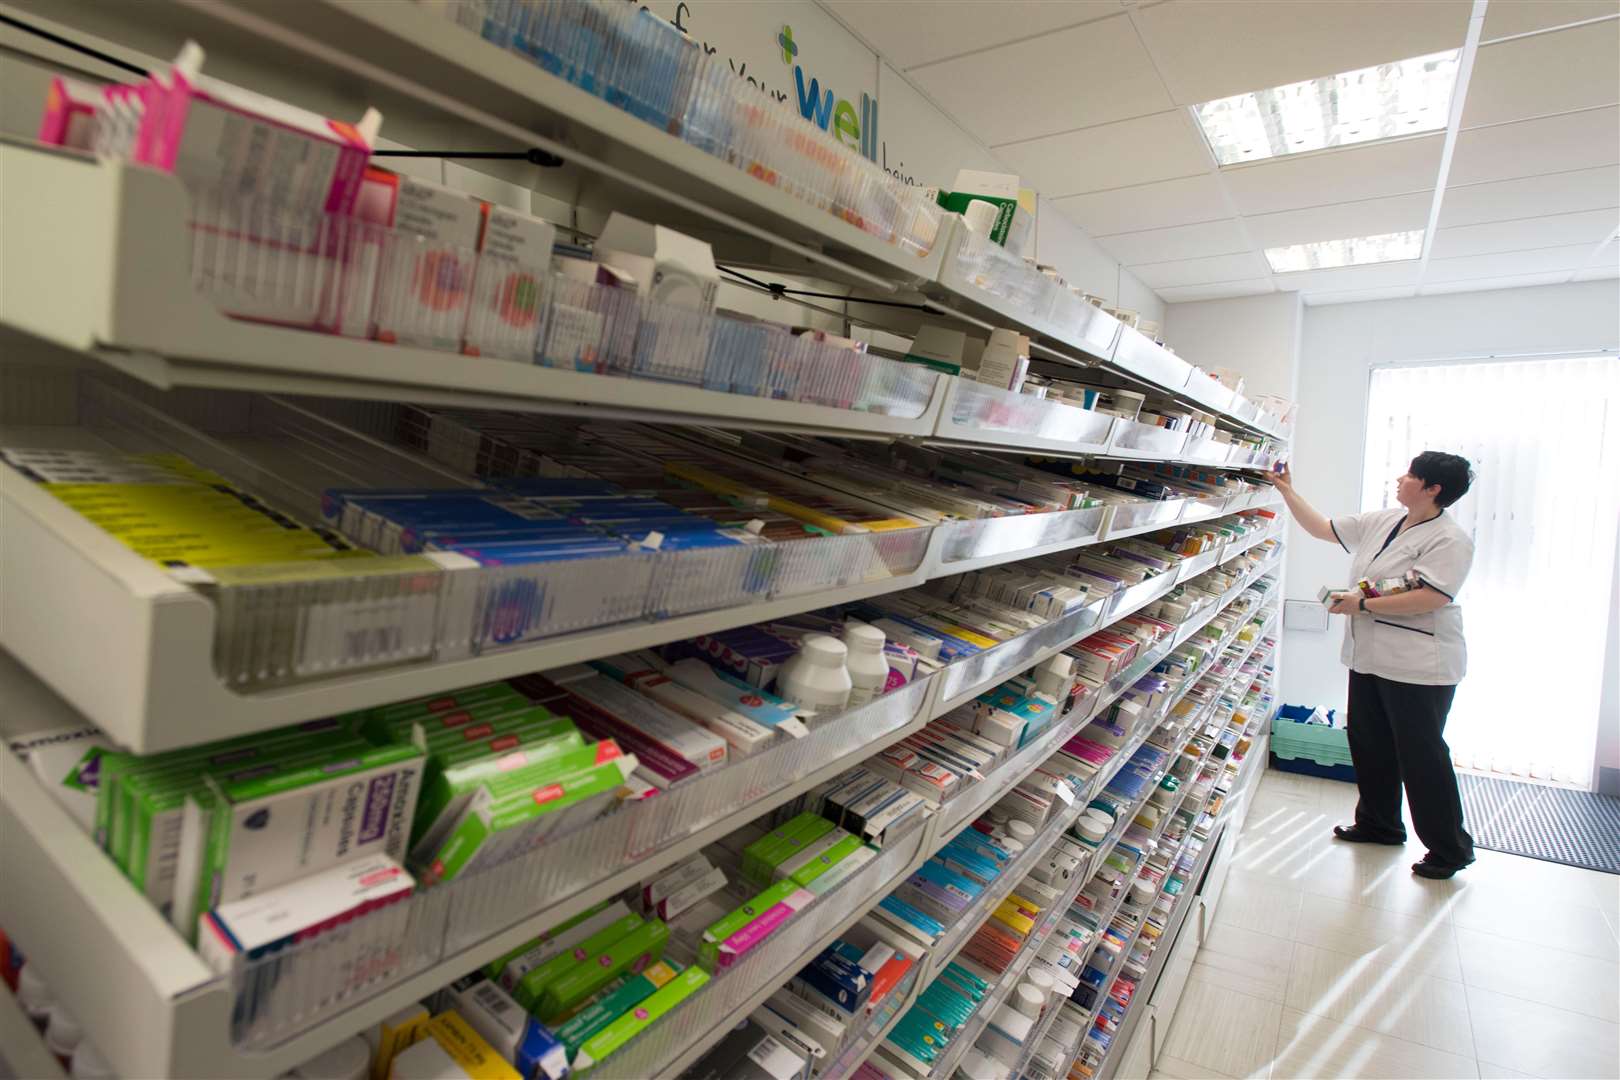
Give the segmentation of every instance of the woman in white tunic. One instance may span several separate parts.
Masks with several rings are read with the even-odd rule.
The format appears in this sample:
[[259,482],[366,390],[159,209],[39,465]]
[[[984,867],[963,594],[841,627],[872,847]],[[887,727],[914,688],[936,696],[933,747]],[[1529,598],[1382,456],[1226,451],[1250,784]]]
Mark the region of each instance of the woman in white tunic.
[[1411,591],[1369,598],[1358,590],[1334,594],[1331,612],[1347,616],[1342,659],[1349,668],[1348,739],[1359,791],[1354,825],[1334,827],[1340,840],[1399,845],[1407,840],[1400,807],[1403,782],[1416,833],[1429,850],[1412,871],[1426,878],[1447,879],[1474,860],[1473,840],[1463,828],[1461,799],[1443,731],[1457,685],[1465,673],[1466,653],[1458,594],[1473,561],[1473,542],[1444,510],[1466,494],[1473,478],[1468,462],[1459,456],[1429,451],[1418,455],[1397,483],[1398,508],[1327,519],[1293,490],[1290,470],[1281,468],[1274,479],[1296,521],[1310,536],[1339,544],[1352,555],[1351,582],[1400,578],[1411,572],[1422,585]]

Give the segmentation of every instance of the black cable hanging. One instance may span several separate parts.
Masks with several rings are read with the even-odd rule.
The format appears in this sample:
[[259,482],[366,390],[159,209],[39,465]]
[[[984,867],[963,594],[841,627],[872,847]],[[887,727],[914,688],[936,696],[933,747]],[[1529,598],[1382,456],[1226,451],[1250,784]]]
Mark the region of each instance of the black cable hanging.
[[403,150],[373,150],[371,157],[433,158],[471,160],[502,160],[525,161],[542,168],[560,168],[564,163],[563,159],[534,146],[526,150],[510,151]]
[[55,44],[140,76],[149,76],[150,72],[146,69],[112,55],[4,14],[0,14],[0,23],[41,38]]
[[755,278],[726,266],[717,264],[717,269],[755,287],[768,292],[775,298],[779,299],[790,296],[835,300],[844,302],[901,308],[922,311],[932,310],[923,304],[908,302],[871,299],[838,294],[791,288],[779,282],[768,282]]

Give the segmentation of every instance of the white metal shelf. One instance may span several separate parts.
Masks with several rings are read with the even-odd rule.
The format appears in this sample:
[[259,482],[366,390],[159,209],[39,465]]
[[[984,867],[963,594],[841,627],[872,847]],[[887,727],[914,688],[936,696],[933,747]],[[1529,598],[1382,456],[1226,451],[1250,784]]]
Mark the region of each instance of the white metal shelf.
[[[673,383],[579,372],[297,330],[228,318],[191,287],[186,196],[175,180],[147,169],[0,143],[0,165],[12,181],[0,196],[20,200],[7,206],[6,289],[0,300],[0,323],[100,360],[157,388],[189,387],[388,400],[457,407],[509,409],[857,437],[908,438],[987,449],[1186,462],[1221,468],[1265,468],[1275,457],[1101,414],[940,375],[908,373],[933,382],[928,399],[910,416],[730,393]],[[31,212],[20,202],[33,190],[53,190],[85,209],[69,223]],[[68,276],[82,284],[70,299],[51,283]]]
[[[940,675],[849,714],[848,725],[885,732],[729,810],[717,819],[540,908],[527,910],[511,925],[447,956],[268,1052],[246,1054],[228,1044],[233,994],[228,982],[213,975],[149,904],[135,894],[113,865],[15,758],[0,753],[0,852],[34,888],[0,894],[0,920],[39,955],[47,978],[101,1044],[137,1048],[119,1064],[128,1075],[273,1076],[591,905],[618,892],[912,732],[945,711]],[[79,722],[76,711],[0,653],[0,684],[13,707],[5,721],[10,731]],[[939,847],[932,817],[927,835],[905,867],[839,919],[834,930],[816,933],[816,952],[914,871]],[[750,980],[744,1003],[761,1000],[804,962],[803,947],[766,977]],[[69,962],[83,943],[118,953],[92,972]],[[680,1060],[690,1063],[705,1047],[697,1039],[680,1051]],[[1248,576],[1251,581],[1275,566],[1270,560]],[[583,831],[574,847],[591,846],[592,834]],[[728,1005],[729,1014],[746,1015],[743,1005]],[[1122,605],[1115,617],[1121,617],[1137,605]],[[1256,535],[1231,557],[1264,538]]]
[[[1079,1040],[1075,1045],[1066,1048],[1065,1058],[1056,1075],[1066,1074],[1083,1046],[1086,1036],[1095,1020],[1098,1011],[1107,997],[1108,990],[1132,950],[1146,922],[1146,912],[1144,911],[1136,926],[1132,939],[1110,965],[1107,975],[1098,991],[1098,1000],[1091,1010],[1083,1010],[1084,1019]],[[1208,863],[1209,853],[1215,850],[1217,838],[1227,822],[1222,820],[1206,839],[1201,841],[1204,845],[1198,862],[1186,879],[1195,887],[1203,868]],[[1193,814],[1186,834],[1178,844],[1174,856],[1167,865],[1173,870],[1187,844],[1194,840],[1193,826],[1215,793],[1214,786]],[[1213,744],[1202,756],[1196,769],[1190,775],[1194,782],[1206,765],[1214,748]],[[1120,902],[1115,902],[1106,918],[1100,922],[1100,926],[1105,927],[1111,924],[1120,910]],[[1185,917],[1185,911],[1191,906],[1178,902],[1178,911],[1173,917],[1177,928]],[[1166,823],[1182,810],[1187,796],[1183,795],[1178,802],[1176,809],[1164,816]],[[1097,944],[1093,942],[1088,949],[1082,962],[1082,966],[1088,964]],[[1119,1035],[1125,1030],[1123,1024],[1117,1033],[1111,1047],[1119,1045]],[[1189,889],[1181,894],[1182,901],[1195,894]],[[1165,938],[1172,941],[1178,929],[1172,929]],[[1139,998],[1133,996],[1130,1009],[1135,1010]],[[1141,993],[1140,1001],[1149,1001],[1149,993]],[[1233,800],[1229,797],[1225,807],[1231,806]],[[1223,819],[1227,814],[1223,806]],[[1197,723],[1202,724],[1201,718]]]
[[[1202,842],[1204,846],[1200,853],[1199,860],[1186,878],[1194,889],[1217,846],[1217,840],[1232,818],[1230,810],[1240,802],[1252,781],[1254,770],[1247,758],[1240,764],[1240,777],[1223,804],[1221,819]],[[1082,1031],[1080,1043],[1068,1049],[1067,1061],[1059,1073],[1066,1073],[1080,1050],[1113,981],[1117,978],[1125,960],[1134,947],[1145,921],[1139,920],[1131,941],[1110,966],[1102,985],[1099,989],[1097,1006],[1087,1012],[1086,1021]],[[1156,968],[1152,968],[1139,986],[1147,985],[1149,989],[1134,996],[1127,1010],[1125,1020],[1116,1031],[1106,1060],[1119,1061],[1113,1052],[1122,1042],[1126,1042],[1127,1026],[1133,1014],[1137,1013],[1139,1003],[1145,1003],[1151,1000],[1151,981],[1162,967],[1162,963]],[[1177,913],[1172,916],[1174,927],[1170,929],[1155,948],[1155,961],[1158,962],[1161,952],[1168,955],[1169,949],[1164,948],[1165,943],[1170,943],[1172,949],[1180,925],[1191,905],[1185,902],[1196,893],[1186,889],[1177,901]],[[1242,657],[1235,666],[1239,669],[1256,650],[1267,634],[1272,631],[1279,619],[1278,615],[1274,612],[1264,628],[1244,652]],[[1193,817],[1187,833],[1177,849],[1176,857],[1170,864],[1172,868],[1187,844],[1194,839],[1193,827],[1216,790],[1213,785],[1198,812]],[[1214,750],[1214,744],[1203,754],[1197,767],[1191,775],[1194,781],[1203,770]],[[1223,684],[1222,694],[1242,675],[1240,670]],[[1206,722],[1202,717],[1195,721],[1200,725]],[[1255,747],[1251,747],[1250,755],[1255,756]],[[1210,703],[1211,709],[1220,695]],[[1251,683],[1258,680],[1251,677]]]
[[[1112,1080],[1134,1033],[1134,1029],[1147,1006],[1160,1004],[1155,998],[1156,983],[1176,947],[1198,894],[1185,889],[1177,900],[1167,929],[1154,948],[1148,971],[1141,981],[1114,1033],[1098,1074],[1099,1080]],[[1223,850],[1220,842],[1237,819],[1229,808],[1246,798],[1259,771],[1247,759],[1240,764],[1240,778],[1228,796],[1219,821],[1203,844],[1198,858],[1187,877],[1188,885],[1196,885]],[[1065,1065],[1070,1067],[1084,1042],[1094,1017],[1093,1013],[1081,1038],[1081,1045],[1073,1048]],[[1261,745],[1258,739],[1250,753],[1254,757]],[[1167,1012],[1173,1016],[1175,1002],[1171,1001]]]
[[9,988],[0,982],[0,1075],[8,1075],[19,1080],[67,1080],[65,1072],[57,1059],[45,1044],[42,1034],[34,1026]]
[[[917,564],[905,572],[876,575],[828,590],[802,591],[742,606],[603,626],[471,656],[372,668],[336,677],[240,692],[221,681],[212,655],[220,632],[220,611],[212,598],[174,579],[9,467],[0,465],[0,505],[7,523],[7,542],[0,550],[0,580],[11,602],[35,614],[27,624],[11,619],[0,630],[0,642],[121,745],[141,753],[169,749],[557,666],[916,586],[931,578],[1098,542],[1098,536],[1162,527],[1196,514],[1245,506],[1254,500],[1248,494],[1219,502],[1184,500],[1117,508],[944,525],[925,536]],[[96,679],[82,678],[86,655],[97,656]],[[1099,523],[1116,519],[1141,523],[1129,531]]]
[[[1228,649],[1233,648],[1233,644],[1236,644],[1236,630],[1234,630],[1232,635],[1228,636],[1221,646],[1221,648],[1215,649],[1211,661],[1186,678],[1176,694],[1169,699],[1157,715],[1157,719],[1150,724],[1144,725],[1147,729],[1147,735],[1133,745],[1138,745],[1151,735],[1166,726],[1166,722],[1170,713],[1181,699],[1204,675],[1218,658]],[[1090,962],[1090,958],[1097,947],[1097,941],[1100,941],[1100,935],[1104,929],[1108,928],[1116,917],[1123,901],[1123,895],[1121,895],[1121,899],[1117,900],[1110,908],[1104,917],[1098,920],[1098,939],[1093,939],[1092,943],[1087,949],[1081,963],[1082,969]],[[1192,730],[1197,725],[1204,724],[1204,718],[1201,713],[1199,717],[1195,717],[1185,725],[1181,725],[1171,739],[1171,742],[1179,743],[1185,737],[1191,737]],[[1254,640],[1244,652],[1243,661],[1238,661],[1238,667],[1240,667],[1254,651],[1263,639],[1268,630],[1263,630],[1256,634]],[[1174,817],[1174,813],[1179,813],[1187,795],[1183,795],[1176,804],[1176,810],[1166,813],[1163,817],[1163,823],[1156,835],[1162,834],[1163,830],[1170,824],[1170,819]],[[1193,780],[1197,780],[1197,774],[1204,769],[1204,765],[1213,749],[1213,744],[1209,751],[1205,751],[1205,755],[1199,759],[1199,765],[1191,775]],[[1111,972],[1116,972],[1119,967],[1123,967],[1124,957],[1129,954],[1129,946],[1128,949],[1121,950],[1121,952],[1111,967]],[[1104,979],[1102,988],[1098,989],[1098,1007],[1102,1002],[1102,998],[1108,990],[1108,986],[1113,980],[1113,974],[1109,977]],[[1081,1037],[1082,1043],[1084,1043],[1085,1031],[1090,1030],[1090,1024],[1095,1016],[1095,1009],[1092,1009],[1087,1016],[1087,1022],[1082,1029]],[[1111,852],[1116,841],[1118,843],[1118,837],[1114,837],[1107,844],[1102,858],[1106,858],[1106,852]],[[1069,1055],[1069,1061],[1073,1060],[1079,1050],[1079,1046],[1075,1046]],[[1034,1047],[1033,1045],[1029,1048],[1025,1048],[1025,1055],[1024,1064],[1027,1064],[1027,1057]],[[1213,708],[1213,704],[1220,699],[1220,695],[1216,695],[1210,704],[1209,708]],[[1187,831],[1187,840],[1191,840],[1192,834],[1191,825]],[[1273,615],[1273,619],[1267,620],[1267,628],[1275,621],[1275,615]],[[1152,791],[1152,784],[1149,790],[1142,800],[1143,802]],[[1064,1074],[1069,1071],[1064,1066],[1064,1070],[1059,1070],[1059,1075]],[[1100,857],[1093,861],[1093,865],[1101,862]],[[1140,922],[1137,926],[1137,933],[1140,933]],[[1085,878],[1082,878],[1082,887],[1084,887]],[[1231,682],[1229,679],[1227,683],[1223,683],[1223,687]],[[1194,814],[1194,821],[1197,821],[1197,814]],[[1181,640],[1181,635],[1178,635],[1178,641]],[[1225,688],[1220,692],[1225,694]],[[1014,1072],[1014,1077],[1020,1073]],[[1206,804],[1209,797],[1205,797]],[[1200,806],[1200,813],[1202,813],[1202,806]],[[1232,678],[1237,678],[1235,673]],[[1211,845],[1214,840],[1210,840]],[[1209,795],[1213,795],[1213,791]]]
[[[1162,771],[1123,815],[1112,835],[1091,856],[1083,873],[1077,874],[1066,889],[1061,902],[1044,911],[1041,919],[977,1010],[972,1020],[955,1034],[944,1056],[934,1064],[929,1076],[949,1080],[962,1056],[977,1040],[990,1018],[1021,979],[1063,912],[1067,912],[1080,891],[1116,847],[1134,817],[1163,776]],[[1143,729],[1128,747],[1109,760],[1113,767],[1102,784],[1088,783],[1086,797],[1077,797],[1073,805],[1051,823],[1031,847],[1035,852],[1044,852],[1072,825],[1097,791],[1103,790],[1119,769],[1163,725],[1163,719],[1143,724]],[[930,974],[946,966],[994,908],[993,903],[973,922],[963,940],[940,954],[936,965],[931,963]],[[1027,851],[1020,865],[1028,866]],[[1014,880],[1002,896],[1018,883]]]
[[[27,888],[0,891],[0,919],[27,949],[60,999],[69,1005],[98,1045],[120,1047],[116,1065],[124,1076],[273,1077],[530,939],[545,929],[657,872],[764,810],[794,796],[871,751],[865,747],[858,754],[832,762],[754,807],[741,808],[705,829],[560,902],[546,904],[468,948],[459,949],[267,1052],[248,1052],[231,1045],[232,981],[215,975],[126,880],[20,761],[0,752],[0,851]],[[725,974],[728,1002],[740,988],[761,998],[854,920],[914,870],[931,850],[932,818],[898,846],[901,855],[878,860],[839,890],[861,898],[857,905],[824,904],[816,918],[837,924],[817,930],[814,948],[798,943],[789,959],[767,959],[782,946],[774,943],[760,950],[766,958]],[[12,710],[5,719],[8,732],[77,721],[72,709],[32,681],[1,654],[0,667],[8,701],[27,700],[28,708]],[[86,948],[96,949],[98,963],[90,967],[79,962]]]
[[[946,305],[992,327],[1012,325],[1027,332],[1073,362],[1110,360],[1122,325],[1117,319],[1056,285],[1017,258],[968,228],[963,218],[953,214],[938,247],[942,249],[937,278],[924,289]],[[1035,310],[1033,297],[1022,302],[994,291],[1000,284],[1030,286],[1034,291],[1050,294],[1044,310]],[[994,264],[975,274],[975,265],[988,263]]]
[[[187,196],[174,178],[144,168],[0,143],[0,166],[9,180],[3,194],[8,232],[3,258],[7,287],[0,299],[0,322],[69,349],[88,352],[154,386],[257,390],[469,407],[576,413],[599,417],[789,430],[860,437],[924,436],[933,433],[945,392],[941,376],[920,415],[907,417],[715,391],[660,381],[614,377],[292,329],[226,317],[191,286]],[[68,221],[29,211],[24,202],[40,190],[51,190],[82,210]],[[50,285],[59,273],[78,282],[70,297]]]
[[[375,3],[368,0],[302,0],[297,4],[263,4],[248,0],[186,0],[131,9],[84,0],[8,0],[14,7],[81,32],[136,46],[161,59],[174,56],[187,38],[195,38],[221,60],[221,73],[246,86],[274,85],[296,103],[345,120],[374,104],[402,130],[437,131],[502,149],[535,147],[563,158],[567,175],[593,208],[615,208],[667,223],[738,236],[749,251],[878,290],[935,277],[939,259],[938,239],[926,257],[912,254],[653,126],[414,3]],[[276,70],[299,72],[297,81],[273,77]]]
[[[931,814],[912,836],[907,836],[790,923],[728,971],[715,977],[706,988],[594,1070],[593,1075],[630,1080],[675,1080],[796,973],[858,921],[922,864],[934,848],[935,824]],[[842,896],[856,898],[847,908],[826,901]]]
[[[1063,744],[1080,732],[1122,693],[1170,652],[1227,607],[1246,587],[1275,569],[1275,558],[1257,568],[1216,604],[1192,620],[1161,649],[1156,649],[1112,682],[1082,719],[1066,718],[1061,726],[1001,765],[981,783],[940,809],[936,834],[936,848],[949,840],[1003,793],[1019,783]],[[1074,798],[1073,805],[1048,824],[1028,851],[1045,851],[1134,754],[1167,721],[1172,710],[1190,688],[1196,685],[1236,638],[1237,628],[1212,654],[1210,662],[1188,676],[1151,719],[1145,720],[1131,742],[1114,755]],[[971,911],[927,951],[926,966],[918,983],[919,994],[933,977],[953,960],[982,920],[972,915],[989,913],[1022,878],[1021,869],[1033,863],[1027,851],[1013,867],[1007,868]],[[1114,847],[1123,828],[1092,859],[1085,874],[1077,875],[1076,894]],[[891,1023],[867,1042],[863,1052],[847,1067],[850,1073],[885,1039]],[[982,1005],[979,1011],[987,1017],[994,1009],[994,1005]],[[1038,951],[1039,943],[1025,948],[1030,958]],[[1068,909],[1069,902],[1052,908],[1053,913]],[[1264,637],[1263,631],[1255,636],[1256,643]]]

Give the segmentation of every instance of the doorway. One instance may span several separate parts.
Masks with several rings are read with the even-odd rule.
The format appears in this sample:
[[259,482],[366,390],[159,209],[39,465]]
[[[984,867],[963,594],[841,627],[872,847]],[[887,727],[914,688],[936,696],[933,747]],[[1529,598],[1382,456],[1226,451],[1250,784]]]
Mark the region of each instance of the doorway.
[[1443,362],[1374,368],[1371,375],[1362,498],[1364,511],[1395,506],[1394,483],[1415,455],[1431,448],[1460,454],[1472,461],[1477,478],[1468,494],[1447,511],[1475,543],[1475,561],[1461,597],[1468,652],[1468,672],[1459,687],[1446,732],[1457,766],[1506,778],[1531,779],[1588,788],[1592,782],[1610,613],[1620,492],[1620,359],[1614,355],[1556,358]]

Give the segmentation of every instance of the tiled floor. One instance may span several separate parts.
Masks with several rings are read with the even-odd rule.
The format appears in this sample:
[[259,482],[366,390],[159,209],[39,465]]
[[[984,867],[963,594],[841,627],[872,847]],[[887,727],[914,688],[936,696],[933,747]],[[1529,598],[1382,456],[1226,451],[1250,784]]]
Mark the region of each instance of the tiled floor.
[[1352,820],[1354,786],[1271,771],[1261,779],[1225,889],[1153,1072],[1153,1080],[1219,1077],[1454,1078],[1522,1077],[1620,1079],[1620,877],[1481,850],[1477,863],[1447,883],[1418,879],[1408,869],[1424,852],[1415,835],[1405,848],[1347,844],[1331,839],[1331,825]]

